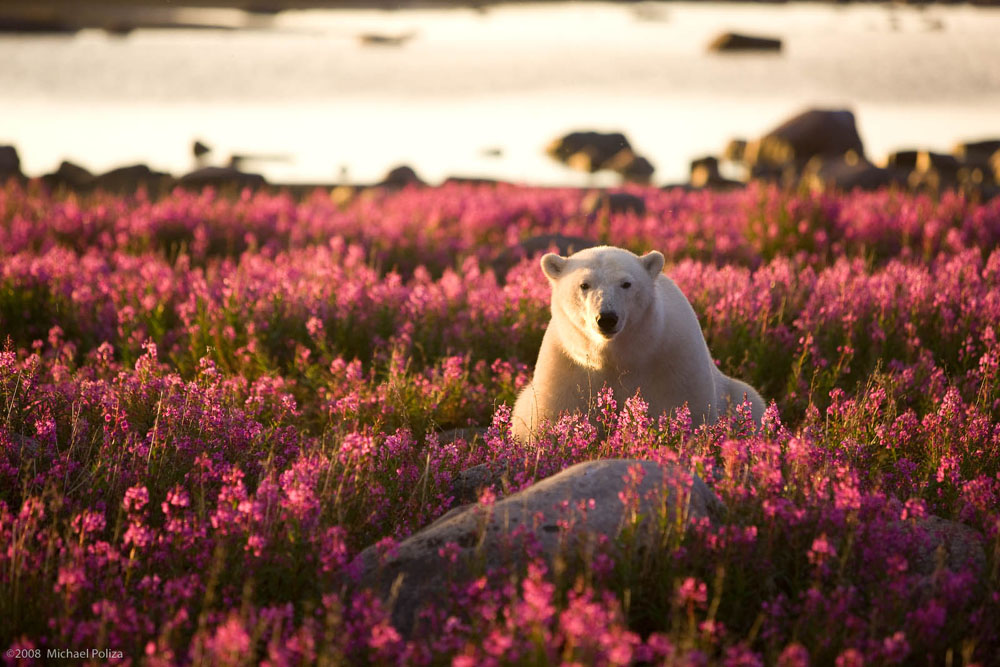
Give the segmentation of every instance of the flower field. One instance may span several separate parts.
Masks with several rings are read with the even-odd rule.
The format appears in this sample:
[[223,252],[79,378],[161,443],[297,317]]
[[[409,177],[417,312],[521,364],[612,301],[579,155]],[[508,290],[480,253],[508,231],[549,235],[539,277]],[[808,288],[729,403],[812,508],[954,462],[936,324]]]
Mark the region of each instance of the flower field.
[[[731,193],[629,190],[645,199],[646,214],[585,213],[581,191],[464,185],[361,192],[345,202],[320,191],[303,200],[264,192],[233,197],[177,191],[165,198],[57,194],[12,182],[0,188],[0,640],[8,664],[23,664],[51,649],[122,651],[121,662],[157,664],[662,664],[785,665],[1000,664],[1000,198],[983,205],[947,193],[939,199],[900,193],[796,194],[756,185]],[[698,312],[711,351],[724,371],[752,383],[772,405],[759,432],[741,415],[698,429],[684,417],[649,419],[629,404],[605,409],[600,430],[571,415],[553,425],[536,448],[509,438],[509,406],[530,375],[548,316],[549,289],[535,259],[502,252],[527,237],[558,233],[667,255],[667,269]],[[726,505],[721,518],[677,525],[654,552],[619,547],[593,553],[576,567],[543,560],[451,584],[448,605],[427,607],[415,632],[402,634],[389,622],[391,606],[359,583],[353,558],[371,543],[385,551],[461,502],[452,486],[461,470],[502,461],[508,476],[480,497],[483,504],[579,462],[598,458],[655,459],[696,472]],[[962,536],[967,549],[939,549]],[[442,569],[454,552],[442,546]]]

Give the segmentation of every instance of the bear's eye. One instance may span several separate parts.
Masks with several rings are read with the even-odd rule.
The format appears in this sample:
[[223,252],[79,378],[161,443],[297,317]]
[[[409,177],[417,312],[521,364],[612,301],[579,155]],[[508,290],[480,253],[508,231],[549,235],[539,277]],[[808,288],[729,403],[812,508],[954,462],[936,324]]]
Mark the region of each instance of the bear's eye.
[[627,281],[626,281],[622,283],[622,288],[625,289],[629,289],[631,286],[631,282]]
[[581,291],[586,291],[590,289],[590,285],[589,282],[582,282],[580,286]]

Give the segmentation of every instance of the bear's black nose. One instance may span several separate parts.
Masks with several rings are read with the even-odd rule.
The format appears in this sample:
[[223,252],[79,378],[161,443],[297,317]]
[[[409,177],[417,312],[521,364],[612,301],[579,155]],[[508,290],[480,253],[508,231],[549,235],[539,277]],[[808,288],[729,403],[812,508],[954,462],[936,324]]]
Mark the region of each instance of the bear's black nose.
[[602,311],[597,318],[597,325],[601,332],[606,334],[614,332],[615,329],[618,323],[618,318],[617,314],[611,311]]

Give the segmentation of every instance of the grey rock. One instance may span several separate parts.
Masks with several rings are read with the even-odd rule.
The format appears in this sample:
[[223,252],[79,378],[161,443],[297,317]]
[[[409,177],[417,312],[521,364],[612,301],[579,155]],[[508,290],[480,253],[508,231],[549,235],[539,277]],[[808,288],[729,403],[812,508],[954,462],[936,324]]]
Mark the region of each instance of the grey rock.
[[207,166],[193,171],[181,177],[178,182],[182,187],[195,190],[200,190],[206,187],[243,189],[248,188],[255,189],[267,185],[264,177],[258,174],[244,172],[230,167]]
[[908,150],[902,150],[894,151],[887,156],[886,163],[887,167],[910,170],[916,169],[919,150],[906,149]]
[[996,185],[985,185],[987,186],[982,186],[977,190],[976,195],[980,203],[985,203],[990,201],[995,198],[1000,197],[1000,186]]
[[438,440],[442,443],[448,443],[463,440],[467,443],[471,443],[477,438],[482,438],[485,434],[488,428],[475,426],[455,428],[444,430],[438,433]]
[[581,204],[582,210],[589,215],[594,215],[602,213],[614,214],[633,214],[641,216],[646,214],[646,201],[640,196],[625,192],[594,191],[585,196]]
[[207,154],[211,152],[212,148],[205,143],[200,140],[195,140],[192,145],[192,153],[195,158],[200,158]]
[[364,33],[359,35],[358,39],[361,44],[367,46],[382,46],[397,47],[405,44],[416,36],[416,32],[410,32],[398,34]]
[[990,139],[972,142],[963,142],[956,145],[953,151],[955,156],[965,162],[979,162],[988,161],[993,154],[1000,150],[1000,139]]
[[971,191],[986,186],[994,186],[996,182],[992,166],[987,162],[975,164],[968,164],[960,168],[957,174],[957,179],[960,185],[964,188]]
[[[471,505],[455,509],[399,544],[389,554],[380,554],[374,545],[359,553],[354,565],[361,585],[391,601],[393,624],[404,634],[409,633],[423,604],[444,601],[449,581],[462,581],[482,571],[523,565],[521,551],[512,545],[515,531],[525,531],[535,539],[543,555],[552,563],[558,556],[571,563],[573,555],[592,547],[599,536],[616,539],[633,518],[618,496],[626,487],[625,477],[637,465],[645,475],[636,487],[637,513],[647,518],[659,516],[664,506],[670,518],[699,518],[717,515],[722,503],[696,475],[689,496],[679,503],[674,482],[687,477],[689,473],[653,462],[616,459],[580,463],[489,506]],[[633,534],[639,546],[653,545],[658,537],[656,520],[643,520]],[[439,551],[448,544],[459,552],[455,564],[443,559]],[[571,508],[594,499],[594,507],[584,514],[563,508],[564,501]],[[559,525],[564,520],[572,525],[567,533]]]
[[[74,34],[81,29],[80,25],[66,16],[61,16],[59,12],[52,8],[47,8],[41,3],[4,3],[0,5],[4,9],[0,14],[0,34],[6,33],[23,34]],[[3,4],[9,5],[4,8]]]
[[379,185],[393,189],[400,189],[409,186],[421,186],[425,184],[423,180],[419,177],[413,168],[407,165],[400,165],[391,169],[386,175]]
[[654,165],[644,156],[632,154],[628,155],[619,154],[608,163],[608,167],[621,175],[626,182],[648,184],[655,170]]
[[520,242],[517,247],[526,256],[531,256],[553,248],[560,254],[566,256],[575,252],[598,245],[596,241],[580,237],[566,236],[558,234],[551,234],[531,237]]
[[929,151],[920,151],[917,156],[915,168],[919,171],[924,172],[934,170],[941,174],[951,176],[956,175],[961,165],[960,161],[952,155],[946,154],[942,154]]
[[704,178],[700,176],[693,177],[690,184],[693,189],[698,190],[705,189],[719,191],[725,191],[739,189],[746,186],[745,182],[726,178],[719,175]]
[[506,183],[498,179],[473,176],[451,175],[446,177],[442,184],[447,185],[458,185],[487,186],[493,187]]
[[0,184],[9,177],[20,177],[21,175],[19,155],[15,147],[10,145],[0,145]]
[[937,153],[929,151],[920,151],[917,155],[915,169],[909,176],[908,183],[911,188],[918,191],[937,193],[956,186],[959,180],[959,172],[962,167],[962,163],[952,155]]
[[648,159],[636,153],[625,135],[619,132],[605,133],[593,131],[576,131],[567,134],[551,142],[546,149],[548,155],[576,170],[591,173],[603,170],[612,170],[622,175],[625,181],[647,183],[656,169]]
[[834,110],[810,109],[791,118],[747,146],[745,158],[748,165],[780,168],[792,166],[799,171],[813,156],[838,156],[851,151],[864,158],[864,147],[856,126],[854,114],[848,110]]
[[723,151],[722,155],[724,159],[734,162],[741,163],[744,161],[747,144],[747,140],[739,138],[734,138],[729,141]]
[[84,190],[93,186],[95,179],[94,175],[87,169],[70,161],[63,161],[56,171],[43,177],[43,180],[52,187],[63,187],[75,190]]
[[718,174],[719,168],[719,160],[714,156],[704,156],[706,157],[697,158],[691,161],[690,166],[690,172],[693,172],[697,169],[701,168],[713,173]]
[[117,168],[96,177],[93,185],[98,189],[117,194],[131,194],[142,186],[152,193],[159,193],[174,181],[169,174],[153,171],[144,163]]
[[508,485],[508,466],[502,462],[491,462],[477,465],[461,471],[452,481],[452,494],[455,498],[455,502],[463,505],[477,501],[484,490],[488,488],[504,490]]
[[551,142],[545,150],[550,156],[560,161],[585,171],[596,171],[604,167],[604,165],[623,150],[631,152],[632,147],[625,135],[619,132],[607,133],[592,131],[575,131],[567,134]]
[[769,164],[759,163],[751,166],[749,170],[749,179],[754,180],[775,183],[787,188],[793,188],[797,187],[801,176],[800,167],[793,163],[791,163],[781,166],[777,166]]
[[743,187],[743,183],[723,177],[719,170],[719,160],[712,155],[692,160],[690,168],[690,186],[697,189],[706,188],[720,190],[733,189]]
[[917,522],[916,527],[927,535],[928,539],[919,545],[916,559],[910,564],[915,572],[929,576],[941,569],[959,571],[971,568],[975,571],[982,573],[986,567],[986,558],[983,546],[983,540],[979,533],[964,524],[931,515]]
[[43,452],[43,448],[41,442],[36,438],[24,435],[14,432],[9,432],[10,441],[18,448],[18,456],[23,459],[38,456]]
[[857,189],[866,190],[876,190],[884,187],[906,185],[906,172],[902,170],[878,167],[850,152],[844,156],[826,157],[815,157],[805,166],[802,181],[812,189],[819,191],[831,189],[849,191]]
[[511,247],[505,249],[490,263],[497,276],[502,279],[513,266],[523,259],[537,255],[544,252],[553,251],[563,256],[567,256],[581,250],[598,245],[596,241],[580,237],[567,236],[559,234],[545,234],[528,238]]
[[954,182],[950,181],[934,170],[928,171],[914,171],[909,174],[907,180],[907,185],[910,190],[917,192],[936,194],[954,185]]
[[782,41],[778,38],[755,36],[739,33],[727,32],[716,37],[708,46],[708,50],[712,52],[745,52],[750,51],[779,52],[782,48]]

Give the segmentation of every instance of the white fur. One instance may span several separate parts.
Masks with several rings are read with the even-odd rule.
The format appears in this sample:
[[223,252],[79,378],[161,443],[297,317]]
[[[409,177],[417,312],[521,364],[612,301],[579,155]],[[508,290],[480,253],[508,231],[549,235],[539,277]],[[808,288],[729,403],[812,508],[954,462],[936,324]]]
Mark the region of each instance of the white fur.
[[[542,270],[552,285],[551,320],[543,338],[533,378],[520,394],[513,409],[514,435],[528,441],[542,420],[555,421],[563,412],[587,412],[595,405],[597,394],[605,384],[612,389],[619,406],[639,390],[654,417],[688,404],[694,422],[712,422],[746,397],[751,401],[754,419],[759,423],[766,404],[753,388],[720,372],[713,361],[690,303],[672,280],[662,273],[664,256],[654,251],[640,257],[620,248],[601,246],[584,250],[565,258],[551,253],[541,257]],[[617,314],[618,322],[613,331],[603,334],[597,324],[601,312]]]

